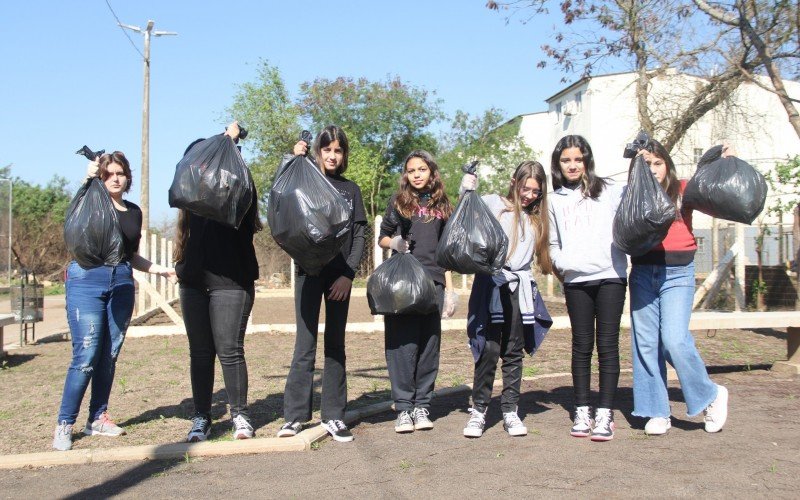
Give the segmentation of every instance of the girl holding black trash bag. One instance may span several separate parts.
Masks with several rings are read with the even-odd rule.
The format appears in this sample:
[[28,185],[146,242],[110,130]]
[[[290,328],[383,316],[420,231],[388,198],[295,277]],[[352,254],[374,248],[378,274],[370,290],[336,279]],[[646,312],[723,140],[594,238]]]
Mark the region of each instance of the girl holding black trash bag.
[[[258,264],[253,244],[253,235],[262,228],[259,218],[256,190],[252,185],[252,201],[238,229],[180,209],[174,258],[180,283],[180,301],[189,343],[191,385],[195,412],[186,440],[190,442],[205,441],[211,432],[215,357],[219,357],[230,409],[234,439],[246,439],[254,436],[247,405],[248,373],[244,350],[244,336],[254,299],[254,283],[258,276]],[[226,128],[225,135],[236,143],[240,131],[237,123],[233,122]],[[187,153],[200,141],[196,141],[187,148]]]
[[[83,432],[88,435],[119,436],[126,432],[111,420],[108,414],[108,403],[114,377],[116,364],[133,310],[135,294],[132,269],[159,275],[175,281],[175,270],[152,263],[137,253],[141,235],[142,213],[139,207],[133,203],[123,199],[123,194],[128,192],[133,181],[128,160],[122,152],[116,151],[110,154],[104,154],[88,165],[86,182],[96,182],[93,177],[99,177],[108,193],[122,233],[123,255],[119,264],[84,268],[75,261],[70,262],[66,271],[66,308],[73,346],[72,361],[67,372],[53,443],[55,449],[64,451],[72,448],[72,432],[84,394],[90,382],[92,386],[88,419]],[[81,222],[91,224],[93,220],[89,219]]]
[[[467,437],[479,437],[483,434],[486,413],[490,401],[498,361],[502,358],[503,388],[501,396],[504,429],[512,436],[525,436],[527,429],[517,414],[521,385],[524,351],[532,354],[540,344],[552,321],[539,294],[530,268],[534,257],[542,274],[551,274],[552,268],[549,253],[549,224],[547,204],[547,181],[544,169],[539,162],[523,161],[515,170],[505,197],[494,194],[482,196],[483,200],[501,225],[510,242],[505,264],[495,275],[476,274],[469,302],[468,327],[471,348],[475,362],[471,415],[462,433]],[[461,192],[473,190],[477,187],[477,177],[468,173],[462,180]]]
[[441,318],[453,315],[455,303],[450,274],[436,264],[435,254],[445,223],[454,210],[444,190],[438,166],[431,154],[422,150],[415,150],[406,157],[397,192],[390,198],[380,230],[379,244],[382,248],[404,253],[411,253],[422,265],[436,286],[437,310],[427,314],[409,314],[385,315],[385,352],[396,414],[395,431],[401,433],[433,429],[433,424],[429,417],[429,410],[435,382],[438,373],[441,337]]
[[[284,392],[284,424],[277,433],[278,437],[294,436],[312,416],[313,383],[321,299],[324,298],[326,315],[324,338],[325,359],[322,380],[321,423],[335,441],[348,442],[354,438],[344,422],[347,398],[345,335],[352,283],[363,255],[367,219],[359,186],[343,176],[348,166],[349,145],[345,132],[337,126],[328,126],[320,132],[314,143],[314,159],[328,180],[347,201],[351,210],[351,230],[341,249],[334,259],[324,266],[318,275],[310,275],[298,265],[295,289],[295,305],[297,329],[294,353]],[[308,144],[302,140],[294,145],[293,155],[305,155],[308,151]]]
[[[634,406],[633,415],[650,418],[644,427],[647,435],[664,435],[671,427],[669,399],[667,389],[666,362],[670,363],[677,372],[689,417],[704,412],[706,432],[719,432],[727,419],[728,392],[726,388],[711,381],[688,327],[691,314],[695,287],[694,258],[697,247],[692,230],[692,210],[680,205],[686,182],[678,179],[673,161],[664,147],[657,141],[651,140],[649,150],[640,150],[651,171],[678,209],[678,216],[670,227],[665,239],[643,255],[631,257],[630,285]],[[723,152],[723,157],[735,154],[727,147]],[[635,159],[630,163],[633,169]]]
[[[596,175],[591,147],[581,135],[567,135],[558,142],[551,156],[551,170],[554,192],[550,199],[550,253],[556,275],[562,280],[567,309],[572,329],[572,372],[576,409],[570,435],[577,437],[590,437],[594,441],[609,441],[614,437],[613,404],[620,372],[619,351],[620,320],[625,299],[627,256],[613,244],[612,231],[614,217],[622,195],[622,187]],[[591,360],[596,338],[599,360],[599,400],[593,416],[590,409]]]

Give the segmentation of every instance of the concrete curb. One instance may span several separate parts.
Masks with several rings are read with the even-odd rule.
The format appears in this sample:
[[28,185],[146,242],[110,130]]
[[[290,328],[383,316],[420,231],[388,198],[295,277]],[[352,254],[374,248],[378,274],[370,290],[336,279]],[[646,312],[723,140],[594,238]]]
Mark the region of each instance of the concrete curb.
[[[278,452],[285,451],[306,451],[311,449],[312,444],[322,441],[328,437],[327,431],[319,424],[300,432],[296,437],[280,438],[257,438],[245,440],[217,442],[183,443],[132,446],[100,449],[85,449],[62,452],[58,451],[8,455],[0,455],[0,469],[12,469],[68,465],[86,465],[105,462],[112,462],[175,459]],[[390,400],[348,411],[345,416],[347,424],[391,410],[394,402]],[[464,384],[435,391],[435,397],[442,397],[472,389],[472,384]],[[527,381],[567,376],[571,373],[554,373],[522,378]],[[502,380],[496,380],[494,386],[502,385]]]

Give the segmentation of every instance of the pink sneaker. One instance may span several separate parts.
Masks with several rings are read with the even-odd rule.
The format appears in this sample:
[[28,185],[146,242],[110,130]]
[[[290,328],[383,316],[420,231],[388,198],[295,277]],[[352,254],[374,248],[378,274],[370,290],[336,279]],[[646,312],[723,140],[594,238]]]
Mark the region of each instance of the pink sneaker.
[[86,435],[98,435],[114,437],[125,435],[126,431],[122,428],[116,425],[110,418],[107,412],[104,412],[100,417],[92,422],[87,422],[86,426],[82,432]]

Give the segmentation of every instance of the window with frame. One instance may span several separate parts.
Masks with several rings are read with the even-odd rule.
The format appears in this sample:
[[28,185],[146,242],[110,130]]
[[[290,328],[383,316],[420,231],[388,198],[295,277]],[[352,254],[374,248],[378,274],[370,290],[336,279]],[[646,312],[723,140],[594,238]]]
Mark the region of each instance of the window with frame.
[[704,253],[705,251],[705,237],[696,237],[697,251],[699,253]]
[[562,116],[563,106],[562,102],[558,102],[555,107],[556,117],[556,122],[560,122]]
[[698,164],[703,154],[703,150],[700,148],[694,148],[693,150],[694,164]]
[[579,91],[575,93],[575,101],[576,111],[582,111],[582,93],[583,92]]

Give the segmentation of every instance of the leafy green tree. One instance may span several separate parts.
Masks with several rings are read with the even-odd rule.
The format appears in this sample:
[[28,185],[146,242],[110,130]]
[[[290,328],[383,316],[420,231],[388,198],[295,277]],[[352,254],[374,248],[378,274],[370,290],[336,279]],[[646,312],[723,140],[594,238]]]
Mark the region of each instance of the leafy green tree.
[[278,68],[271,65],[267,60],[261,60],[255,81],[241,84],[227,113],[230,119],[237,119],[248,131],[248,136],[243,142],[244,151],[249,155],[248,162],[262,202],[261,210],[265,209],[267,196],[275,173],[283,155],[291,151],[292,147],[297,141],[301,130],[299,108],[292,100]]
[[[408,84],[397,77],[381,81],[340,77],[334,80],[319,79],[301,84],[298,104],[312,126],[317,131],[328,125],[334,124],[343,128],[348,135],[348,139],[362,149],[359,160],[373,162],[371,168],[378,170],[372,176],[362,171],[358,177],[367,183],[354,179],[364,192],[367,212],[371,218],[382,210],[394,186],[391,181],[405,156],[413,149],[428,149],[435,154],[437,150],[437,141],[428,129],[430,125],[444,116],[440,109],[440,100],[436,98],[434,93]],[[370,165],[363,164],[358,168],[369,169]]]
[[505,193],[514,170],[519,163],[526,160],[536,160],[536,154],[518,133],[521,119],[506,120],[502,111],[496,108],[490,108],[481,115],[472,116],[462,111],[456,112],[451,124],[451,131],[445,138],[445,150],[438,159],[449,195],[454,200],[458,195],[458,189],[462,175],[461,166],[473,160],[479,160],[480,190],[484,192]]

